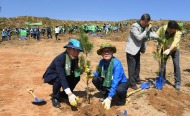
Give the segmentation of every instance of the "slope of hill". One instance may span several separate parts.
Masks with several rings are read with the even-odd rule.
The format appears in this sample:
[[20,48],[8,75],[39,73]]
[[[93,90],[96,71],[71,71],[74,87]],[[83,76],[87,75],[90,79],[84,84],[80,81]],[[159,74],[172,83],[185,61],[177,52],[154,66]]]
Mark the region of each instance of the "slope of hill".
[[[25,16],[17,16],[19,17],[7,18],[0,17],[0,29],[1,31],[3,27],[12,27],[10,28],[19,27],[26,27],[25,22],[42,22],[43,24],[43,26],[50,26],[54,27],[58,25],[77,25],[79,26],[83,24],[96,24],[103,25],[105,23],[109,23],[113,25],[115,24],[113,23],[124,22],[128,22],[130,24],[134,23],[137,19],[127,20],[115,22],[111,22],[107,21],[108,22],[102,21],[75,21],[65,20],[61,20],[51,19],[47,17],[41,17]],[[153,26],[160,25],[163,23],[163,24],[167,24],[165,23],[169,20],[153,20],[151,21],[153,25]],[[180,21],[178,22],[183,22],[185,26],[187,25],[189,31],[190,29],[190,21]]]

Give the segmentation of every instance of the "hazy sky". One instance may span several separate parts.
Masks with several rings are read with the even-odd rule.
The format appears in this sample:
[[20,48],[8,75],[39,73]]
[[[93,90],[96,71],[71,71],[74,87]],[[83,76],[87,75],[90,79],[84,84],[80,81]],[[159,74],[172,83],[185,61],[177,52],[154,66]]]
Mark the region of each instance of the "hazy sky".
[[131,19],[139,19],[143,13],[148,13],[150,14],[152,19],[155,20],[164,19],[169,20],[167,19],[174,20],[184,20],[189,21],[190,19],[190,0],[0,0],[0,5],[1,9],[0,13],[0,17],[6,17],[27,16],[48,17],[53,19],[68,20],[83,20],[90,21],[88,20],[94,21],[98,20],[99,21],[119,21]]

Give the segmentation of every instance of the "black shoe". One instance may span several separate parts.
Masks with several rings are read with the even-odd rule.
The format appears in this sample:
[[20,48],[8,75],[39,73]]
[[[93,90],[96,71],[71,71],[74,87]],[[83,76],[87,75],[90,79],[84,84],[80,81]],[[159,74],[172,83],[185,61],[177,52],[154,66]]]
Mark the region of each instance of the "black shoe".
[[65,95],[67,94],[63,91],[59,93],[61,94],[58,96],[62,99],[68,99],[68,95]]
[[140,80],[136,82],[138,83],[136,84],[142,84],[142,81]]
[[136,90],[139,88],[135,85],[130,87],[133,89]]
[[118,99],[118,101],[116,103],[117,106],[121,106],[125,105],[126,101],[125,99]]
[[175,85],[175,89],[179,91],[180,89],[180,85]]
[[107,97],[107,95],[104,95],[103,97],[99,99],[99,102],[103,102]]
[[107,98],[103,97],[99,99],[99,102],[102,102]]
[[103,97],[99,99],[99,102],[103,102],[108,96],[108,91],[104,91],[100,90],[101,94],[102,92]]
[[52,105],[57,108],[61,107],[60,103],[56,98],[52,98]]

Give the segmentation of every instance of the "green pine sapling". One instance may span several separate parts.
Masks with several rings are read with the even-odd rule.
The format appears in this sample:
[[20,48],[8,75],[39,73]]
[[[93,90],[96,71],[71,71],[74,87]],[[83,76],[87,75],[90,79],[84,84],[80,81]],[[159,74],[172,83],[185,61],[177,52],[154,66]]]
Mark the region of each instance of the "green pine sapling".
[[83,51],[85,55],[85,58],[82,54],[82,57],[81,55],[79,59],[80,65],[80,69],[83,70],[81,71],[86,73],[86,87],[87,85],[86,90],[87,95],[86,98],[89,105],[90,103],[90,90],[89,92],[90,87],[89,89],[90,80],[92,77],[92,73],[90,69],[90,61],[86,60],[88,56],[89,53],[91,53],[93,46],[93,44],[89,41],[88,37],[84,34],[84,32],[82,28],[80,28],[79,31],[79,39],[78,39],[81,43],[81,45],[83,49]]

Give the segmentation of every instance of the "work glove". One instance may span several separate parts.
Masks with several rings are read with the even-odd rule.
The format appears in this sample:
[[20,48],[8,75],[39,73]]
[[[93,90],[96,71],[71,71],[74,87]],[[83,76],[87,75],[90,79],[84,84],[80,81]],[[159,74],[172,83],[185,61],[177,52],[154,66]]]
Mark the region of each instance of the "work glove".
[[87,65],[85,68],[85,72],[88,73],[90,72],[90,69]]
[[77,101],[80,99],[73,94],[67,97],[69,98],[70,105],[75,106],[77,106]]
[[145,29],[146,32],[149,32],[152,26],[150,23],[149,26],[148,25]]
[[93,78],[95,76],[91,75],[87,75],[86,78],[89,79]]
[[109,110],[111,105],[111,98],[107,97],[102,103],[103,106],[104,104],[104,109]]
[[163,54],[168,55],[170,53],[170,49],[168,49],[164,51]]
[[94,77],[98,77],[99,73],[98,72],[94,72],[93,75]]

